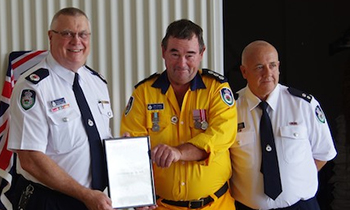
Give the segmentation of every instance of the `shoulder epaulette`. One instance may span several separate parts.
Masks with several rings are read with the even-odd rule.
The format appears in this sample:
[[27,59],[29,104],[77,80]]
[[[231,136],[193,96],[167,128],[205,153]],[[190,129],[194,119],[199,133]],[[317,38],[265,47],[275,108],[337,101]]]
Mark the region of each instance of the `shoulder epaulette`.
[[92,74],[99,77],[103,82],[107,84],[107,81],[106,80],[102,75],[91,68],[89,66],[85,65],[86,68],[91,71]]
[[137,83],[134,87],[135,89],[140,85],[149,80],[155,77],[161,75],[159,73],[155,73],[149,76],[149,77],[144,79]]
[[289,87],[288,90],[288,91],[291,95],[299,97],[305,100],[310,103],[312,99],[312,95],[309,94],[302,91],[298,90],[294,88]]
[[27,80],[34,84],[37,84],[38,83],[48,76],[49,76],[49,72],[48,69],[42,68],[39,69],[33,72],[25,78]]
[[239,96],[239,94],[237,93],[233,93],[234,99],[237,100],[238,100]]
[[202,69],[202,73],[201,75],[213,77],[211,78],[214,78],[221,83],[227,82],[227,78],[224,76],[214,71],[207,69]]

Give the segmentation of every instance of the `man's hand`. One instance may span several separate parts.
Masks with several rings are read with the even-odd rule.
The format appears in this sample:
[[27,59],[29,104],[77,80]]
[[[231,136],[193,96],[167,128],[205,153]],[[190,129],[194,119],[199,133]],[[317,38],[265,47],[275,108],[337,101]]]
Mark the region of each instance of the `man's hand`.
[[84,198],[83,202],[89,210],[113,210],[112,206],[112,202],[110,198],[107,195],[100,191],[96,190],[89,190],[89,191]]
[[136,208],[136,210],[150,210],[155,209],[158,207],[156,206],[146,206],[148,207],[144,207]]
[[22,168],[50,188],[77,199],[81,201],[86,205],[89,210],[113,210],[112,203],[110,199],[107,195],[100,191],[96,190],[92,190],[81,185],[75,180],[53,161],[53,160],[43,153],[38,151],[19,150],[15,152],[17,152]]
[[171,166],[170,165],[174,162],[178,162],[176,161],[180,160],[181,154],[180,150],[174,147],[169,146],[164,144],[159,144],[152,149],[151,154],[151,159],[156,163],[158,167],[162,167],[166,168]]

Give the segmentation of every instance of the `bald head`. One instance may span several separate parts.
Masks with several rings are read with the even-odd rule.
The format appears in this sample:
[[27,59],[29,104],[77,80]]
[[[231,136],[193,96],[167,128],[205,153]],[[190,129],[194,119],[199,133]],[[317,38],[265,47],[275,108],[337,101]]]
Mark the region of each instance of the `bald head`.
[[276,54],[278,60],[278,54],[276,48],[269,43],[265,41],[261,40],[257,40],[252,42],[245,47],[242,53],[242,65],[246,65],[249,60],[250,59],[256,55],[256,53],[262,51],[260,50],[269,51],[274,51]]

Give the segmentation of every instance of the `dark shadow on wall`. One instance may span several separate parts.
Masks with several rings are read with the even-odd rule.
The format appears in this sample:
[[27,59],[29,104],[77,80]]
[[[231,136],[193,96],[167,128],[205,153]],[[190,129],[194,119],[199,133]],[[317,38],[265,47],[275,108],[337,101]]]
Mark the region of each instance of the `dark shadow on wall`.
[[[350,65],[345,65],[350,62],[350,49],[344,44],[348,41],[344,34],[350,33],[350,11],[350,1],[344,0],[323,1],[307,0],[279,0],[257,1],[250,0],[242,1],[223,0],[224,8],[224,72],[234,92],[246,86],[246,82],[242,77],[239,69],[242,49],[252,41],[260,39],[268,41],[278,49],[281,67],[280,83],[311,93],[321,104],[331,128],[332,135],[336,142],[339,132],[339,116],[343,116],[346,110],[350,110],[349,106],[345,104],[344,100],[350,93],[343,93],[344,76],[350,75]],[[322,210],[333,210],[340,209],[334,204],[335,184],[331,179],[334,175],[334,161],[330,161],[319,173],[319,190],[317,196]],[[347,189],[347,200],[350,200],[350,189]],[[349,148],[345,147],[347,155]],[[350,138],[345,141],[350,143]]]

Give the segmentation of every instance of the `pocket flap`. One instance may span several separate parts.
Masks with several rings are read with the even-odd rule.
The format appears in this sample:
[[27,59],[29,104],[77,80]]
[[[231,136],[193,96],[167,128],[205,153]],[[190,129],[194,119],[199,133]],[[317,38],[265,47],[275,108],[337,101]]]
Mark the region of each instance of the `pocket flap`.
[[101,114],[109,118],[112,118],[113,116],[113,114],[110,103],[109,102],[107,103],[100,102],[98,105],[99,110]]
[[292,125],[294,126],[285,126],[280,128],[280,132],[282,138],[283,137],[294,139],[302,139],[307,138],[307,128],[304,126],[298,126]]
[[66,109],[68,110],[62,110],[56,113],[49,115],[49,117],[53,124],[58,125],[60,125],[76,119],[80,117],[80,112],[79,114],[76,110],[70,109]]

